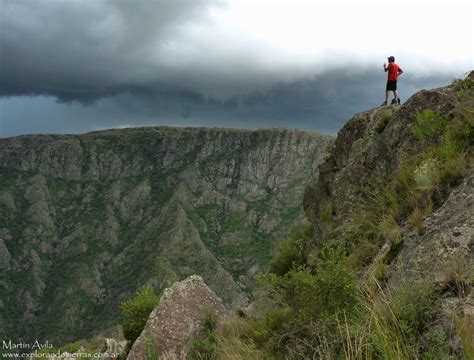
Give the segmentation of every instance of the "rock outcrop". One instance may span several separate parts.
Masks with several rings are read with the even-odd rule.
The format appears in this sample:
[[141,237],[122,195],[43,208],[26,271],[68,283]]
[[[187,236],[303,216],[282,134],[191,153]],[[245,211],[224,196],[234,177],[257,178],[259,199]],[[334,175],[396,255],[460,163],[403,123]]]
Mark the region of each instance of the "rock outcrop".
[[318,162],[332,138],[311,132],[283,129],[253,130],[150,127],[102,131],[79,135],[34,135],[0,139],[0,291],[2,303],[0,307],[0,336],[22,340],[44,338],[58,345],[99,334],[112,337],[106,330],[117,325],[120,312],[118,305],[144,284],[152,285],[158,293],[174,282],[196,273],[227,303],[236,306],[246,303],[247,295],[253,285],[255,273],[265,268],[275,241],[287,234],[297,221],[303,219],[301,200],[305,183],[317,169]]
[[467,275],[474,267],[474,169],[470,169],[462,183],[451,192],[448,198],[441,207],[437,209],[423,220],[423,225],[426,229],[425,234],[419,234],[413,229],[404,229],[404,245],[390,267],[392,275],[390,279],[390,283],[397,284],[401,278],[424,278],[443,286],[447,281],[448,272],[458,266],[462,266]]
[[[371,246],[376,249],[374,254],[367,256],[369,264],[360,261],[356,266],[365,267],[363,275],[374,275],[374,269],[383,268],[383,286],[394,294],[402,282],[426,281],[438,290],[437,304],[444,310],[436,315],[446,330],[452,326],[454,310],[461,310],[464,321],[474,328],[474,291],[472,285],[474,262],[474,182],[472,138],[467,140],[463,155],[458,158],[463,162],[462,173],[457,180],[448,185],[439,183],[431,191],[425,210],[418,220],[410,220],[415,210],[419,210],[416,198],[412,197],[411,214],[400,215],[402,210],[394,205],[391,217],[393,234],[383,234],[382,223],[378,221],[374,243],[362,244],[356,241],[372,230],[364,228],[359,233],[351,233],[352,225],[365,221],[376,204],[380,212],[389,207],[389,200],[379,195],[394,196],[396,204],[402,204],[404,194],[383,191],[402,187],[404,172],[412,171],[415,175],[420,163],[433,159],[434,149],[440,149],[450,137],[442,133],[428,145],[415,136],[412,125],[418,123],[417,114],[425,110],[431,110],[447,123],[462,118],[465,133],[472,133],[472,124],[474,85],[474,71],[467,79],[442,88],[419,91],[401,106],[378,107],[355,115],[340,131],[333,147],[319,168],[319,174],[311,180],[305,190],[304,205],[307,217],[313,225],[314,233],[313,246],[320,246],[328,239],[335,239],[347,236],[344,241],[357,243],[351,255],[358,251],[363,252]],[[407,197],[420,195],[423,190],[418,189],[418,193],[408,193]],[[376,218],[385,214],[373,213]],[[416,170],[404,170],[411,166]]]
[[339,132],[331,152],[319,168],[320,176],[315,176],[306,188],[304,198],[304,206],[308,219],[313,223],[319,237],[324,231],[319,218],[328,206],[332,206],[334,226],[339,226],[349,219],[351,214],[362,206],[373,192],[386,186],[400,167],[400,160],[404,158],[408,159],[420,153],[420,146],[410,129],[410,125],[415,121],[417,112],[429,109],[443,116],[448,116],[454,110],[454,89],[450,86],[431,90],[423,90],[415,94],[402,106],[379,107],[357,114],[345,124]]
[[206,285],[200,276],[193,275],[182,281],[175,283],[171,288],[165,289],[158,306],[151,313],[144,329],[133,345],[126,360],[140,360],[148,358],[153,354],[157,357],[162,356],[175,359],[184,359],[192,339],[198,334],[203,317],[210,311],[221,324],[230,318],[230,312],[224,306],[221,299]]
[[[304,206],[308,219],[312,222],[315,232],[315,241],[321,241],[329,229],[322,219],[327,208],[331,210],[331,230],[343,231],[356,213],[364,208],[377,192],[381,191],[393,181],[403,162],[419,156],[422,144],[415,137],[411,128],[419,112],[428,109],[446,118],[452,117],[458,102],[458,90],[453,85],[436,89],[420,91],[414,95],[402,106],[379,107],[356,115],[341,129],[333,147],[327,157],[319,167],[319,174],[311,180],[305,190]],[[444,268],[448,258],[456,259],[472,269],[474,258],[473,217],[472,168],[468,169],[462,184],[453,190],[448,199],[432,214],[423,221],[427,231],[420,235],[409,226],[403,226],[400,235],[405,243],[392,265],[392,283],[401,277],[424,276],[437,281],[441,278],[440,269]],[[467,78],[474,78],[474,71]]]

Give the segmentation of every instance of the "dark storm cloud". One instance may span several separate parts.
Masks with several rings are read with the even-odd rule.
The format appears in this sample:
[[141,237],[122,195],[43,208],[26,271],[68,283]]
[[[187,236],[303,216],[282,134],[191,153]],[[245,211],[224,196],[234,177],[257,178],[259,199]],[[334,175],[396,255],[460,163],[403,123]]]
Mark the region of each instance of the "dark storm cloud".
[[[275,85],[266,91],[259,91],[223,100],[211,99],[190,91],[184,92],[168,92],[156,93],[149,91],[141,91],[130,94],[122,94],[102,99],[89,106],[56,104],[50,99],[37,100],[33,108],[26,110],[20,98],[15,98],[18,103],[5,106],[3,129],[0,128],[0,137],[4,137],[30,133],[79,133],[95,130],[116,127],[156,125],[233,127],[240,128],[286,127],[315,130],[334,135],[352,115],[378,105],[384,100],[384,95],[386,76],[380,66],[372,69],[360,70],[356,73],[340,69],[330,71],[310,79]],[[401,76],[399,85],[401,98],[403,102],[417,90],[449,84],[452,78],[446,75],[423,77],[416,77],[408,73]]]
[[216,0],[170,1],[126,0],[66,1],[1,0],[0,71],[0,95],[6,96],[19,95],[52,95],[63,101],[77,100],[87,102],[109,95],[138,90],[182,88],[182,79],[172,72],[173,60],[166,57],[166,47],[173,46],[173,42],[179,41],[180,29],[187,24],[206,21],[210,9],[222,3]]
[[1,31],[0,38],[0,96],[46,95],[55,97],[62,102],[78,101],[87,104],[104,97],[127,93],[131,94],[193,92],[205,97],[228,98],[234,95],[265,89],[283,80],[294,80],[314,73],[309,65],[303,71],[276,57],[268,60],[266,52],[268,44],[235,33],[229,34],[216,21],[212,14],[227,7],[225,0],[69,0],[0,0]]

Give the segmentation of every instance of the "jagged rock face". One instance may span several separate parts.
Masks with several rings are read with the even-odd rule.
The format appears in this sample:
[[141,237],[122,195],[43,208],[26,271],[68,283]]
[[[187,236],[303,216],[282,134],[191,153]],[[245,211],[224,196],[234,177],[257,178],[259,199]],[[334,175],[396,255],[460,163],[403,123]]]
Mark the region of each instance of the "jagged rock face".
[[405,245],[389,268],[393,274],[390,279],[390,283],[398,283],[401,278],[422,277],[442,285],[446,280],[447,272],[458,263],[463,263],[467,275],[470,269],[474,269],[474,169],[471,168],[461,184],[451,192],[448,198],[442,206],[425,219],[423,225],[427,228],[426,233],[419,235],[413,230],[404,229]]
[[198,334],[203,317],[208,311],[217,317],[219,323],[222,324],[230,318],[231,314],[224,306],[221,299],[205,284],[202,278],[194,274],[183,281],[175,283],[171,288],[165,289],[159,304],[151,313],[144,329],[135,342],[126,360],[143,360],[150,354],[161,356],[166,356],[179,359],[188,350],[191,340]]
[[[427,109],[432,110],[443,116],[448,116],[454,109],[453,89],[449,87],[420,91],[414,95],[402,106],[381,107],[357,114],[339,131],[337,138],[329,155],[319,168],[319,176],[315,176],[305,189],[304,206],[307,217],[314,225],[316,237],[321,238],[324,231],[323,224],[319,221],[321,214],[330,204],[333,211],[333,219],[335,227],[339,226],[349,219],[351,214],[358,209],[366,202],[371,193],[381,189],[389,183],[395,173],[400,167],[400,158],[408,159],[418,154],[420,150],[419,145],[411,131],[409,125],[415,121],[417,112]],[[389,118],[388,122],[384,127],[383,123]]]
[[[403,160],[407,161],[420,155],[422,144],[416,140],[409,126],[415,122],[417,113],[428,108],[445,117],[450,117],[456,106],[456,88],[451,86],[441,88],[421,91],[412,96],[402,107],[394,106],[377,108],[355,115],[340,131],[333,147],[319,168],[319,174],[311,180],[305,190],[304,203],[306,214],[313,225],[316,241],[321,241],[327,230],[320,214],[330,205],[332,212],[333,230],[344,231],[346,224],[357,211],[362,209],[373,194],[384,189],[393,179]],[[391,283],[396,284],[402,278],[409,278],[416,274],[419,278],[422,268],[425,275],[433,281],[440,282],[440,270],[447,267],[445,263],[449,258],[457,258],[467,266],[473,266],[473,220],[472,167],[461,185],[452,192],[446,202],[424,221],[428,230],[424,235],[419,235],[409,226],[402,226],[403,248],[391,266]],[[474,72],[470,72],[469,78],[474,78]]]
[[150,284],[160,291],[171,283],[195,273],[200,274],[214,291],[228,303],[236,306],[246,301],[245,293],[251,289],[255,273],[265,267],[275,240],[287,234],[294,223],[303,217],[301,201],[304,184],[316,170],[320,157],[331,138],[314,133],[286,129],[250,130],[153,127],[104,131],[80,135],[48,135],[26,136],[0,140],[0,334],[19,339],[43,337],[58,345],[92,335],[116,326],[120,312],[117,304],[130,297],[142,284]]

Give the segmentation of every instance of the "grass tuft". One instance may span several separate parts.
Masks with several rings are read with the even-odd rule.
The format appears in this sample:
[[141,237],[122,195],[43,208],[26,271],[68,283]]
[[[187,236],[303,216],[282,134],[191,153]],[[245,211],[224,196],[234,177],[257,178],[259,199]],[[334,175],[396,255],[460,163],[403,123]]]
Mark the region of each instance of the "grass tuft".
[[415,207],[409,217],[409,223],[417,230],[417,234],[419,235],[423,235],[426,231],[426,225],[424,225],[423,220],[425,212],[424,210],[418,207]]

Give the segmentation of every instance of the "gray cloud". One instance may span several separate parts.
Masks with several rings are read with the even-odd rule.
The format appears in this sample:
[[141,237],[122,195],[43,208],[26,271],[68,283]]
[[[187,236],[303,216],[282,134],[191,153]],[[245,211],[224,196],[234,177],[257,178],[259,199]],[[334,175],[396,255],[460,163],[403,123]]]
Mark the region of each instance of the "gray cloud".
[[91,1],[1,0],[1,56],[0,95],[52,95],[63,101],[77,100],[87,102],[106,96],[139,89],[182,88],[182,83],[174,81],[175,76],[169,70],[173,60],[163,58],[164,50],[172,41],[179,41],[180,30],[185,24],[206,21],[210,8],[220,5],[218,0],[166,1],[97,0]]
[[[210,99],[191,91],[160,92],[144,91],[120,94],[102,99],[93,104],[86,106],[79,104],[55,104],[53,100],[39,97],[34,101],[30,98],[14,98],[11,103],[4,99],[3,114],[3,128],[0,127],[0,137],[4,137],[30,133],[78,133],[101,129],[124,126],[168,125],[177,126],[206,126],[251,128],[274,127],[288,127],[315,130],[334,135],[353,114],[379,105],[384,99],[384,91],[386,76],[382,69],[378,67],[374,69],[358,70],[356,74],[341,69],[330,71],[316,77],[290,83],[278,84],[265,91],[259,91],[223,100]],[[417,78],[402,75],[399,86],[401,98],[403,102],[417,90],[445,85],[452,80],[450,76],[444,75]],[[30,109],[24,110],[29,103]]]
[[[82,132],[109,127],[159,124],[240,127],[297,127],[335,133],[352,114],[382,102],[386,74],[372,60],[354,61],[347,55],[348,66],[342,66],[341,54],[325,59],[321,67],[291,56],[291,52],[284,52],[285,59],[274,58],[269,45],[241,34],[227,34],[214,21],[213,12],[227,7],[225,0],[34,0],[0,0],[0,104],[0,136],[42,132]],[[446,69],[438,69],[434,75],[427,72],[417,77],[408,68],[400,83],[402,100],[421,88],[437,86],[447,83],[455,76]]]

